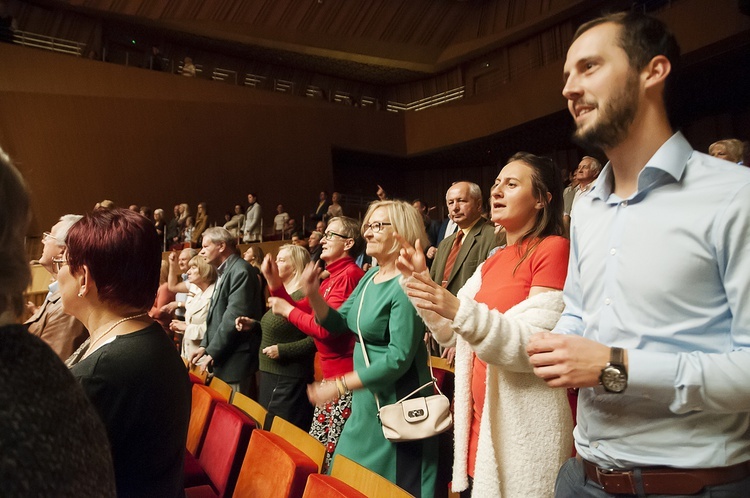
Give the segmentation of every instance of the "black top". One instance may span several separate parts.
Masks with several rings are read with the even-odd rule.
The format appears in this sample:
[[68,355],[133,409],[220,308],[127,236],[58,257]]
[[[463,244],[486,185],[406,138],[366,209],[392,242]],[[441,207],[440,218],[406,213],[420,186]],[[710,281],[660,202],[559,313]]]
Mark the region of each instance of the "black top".
[[78,384],[65,366],[47,344],[30,334],[23,325],[0,326],[0,363],[3,369],[3,378],[0,382],[0,495],[7,497],[46,496],[65,497],[115,497],[115,485],[111,456],[104,426]]
[[172,343],[158,324],[154,323],[142,330],[119,336],[112,342],[101,347],[88,357],[73,366],[71,370],[98,411],[107,429],[112,450],[118,497],[172,497],[183,496],[183,464],[191,402],[191,386],[184,364]]

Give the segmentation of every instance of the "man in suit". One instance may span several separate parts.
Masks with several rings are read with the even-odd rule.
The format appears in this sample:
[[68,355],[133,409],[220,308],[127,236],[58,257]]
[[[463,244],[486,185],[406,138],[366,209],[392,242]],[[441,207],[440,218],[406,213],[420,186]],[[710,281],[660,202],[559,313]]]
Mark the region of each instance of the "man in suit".
[[245,217],[245,224],[242,230],[244,234],[243,239],[245,243],[262,241],[262,211],[261,207],[257,201],[257,197],[254,193],[250,193],[247,197],[249,205]]
[[65,241],[69,228],[82,217],[70,214],[61,217],[59,221],[53,226],[50,232],[45,233],[42,239],[43,249],[39,262],[52,276],[55,280],[49,287],[49,292],[40,308],[29,302],[26,307],[32,311],[32,315],[25,323],[30,333],[37,336],[47,343],[64,362],[88,337],[88,332],[82,323],[75,318],[63,312],[61,298],[56,279],[57,273],[57,267],[52,260],[62,257],[66,247]]
[[216,267],[219,275],[211,300],[207,321],[207,329],[200,348],[191,356],[191,362],[205,368],[212,366],[215,375],[228,383],[237,391],[250,396],[254,394],[254,377],[258,367],[258,351],[260,343],[259,327],[251,333],[237,331],[235,322],[238,317],[245,316],[257,321],[262,315],[259,282],[248,263],[237,254],[234,237],[223,227],[213,227],[204,231],[201,255],[210,264]]
[[473,183],[463,181],[453,184],[446,193],[446,201],[450,217],[458,227],[457,232],[446,238],[439,244],[430,273],[433,280],[442,285],[455,295],[477,268],[487,257],[490,250],[504,242],[504,234],[502,242],[496,239],[493,225],[481,216],[482,208],[482,195],[480,187]]

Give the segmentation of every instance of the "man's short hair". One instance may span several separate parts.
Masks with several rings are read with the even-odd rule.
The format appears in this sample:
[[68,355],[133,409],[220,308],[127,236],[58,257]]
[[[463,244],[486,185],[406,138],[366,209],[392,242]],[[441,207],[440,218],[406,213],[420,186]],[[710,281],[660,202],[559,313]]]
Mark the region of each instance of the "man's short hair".
[[212,227],[207,229],[203,233],[203,239],[209,240],[215,243],[219,243],[224,242],[229,248],[234,249],[236,246],[236,238],[226,229],[222,227]]
[[595,171],[597,176],[601,171],[603,167],[600,161],[594,157],[590,156],[585,156],[580,160],[582,161],[588,159],[590,163],[590,168],[594,171]]
[[65,245],[66,240],[68,232],[73,225],[84,217],[80,215],[67,214],[59,218],[59,223],[60,225],[57,233],[55,237],[59,243],[58,245],[63,246]]
[[670,115],[674,107],[675,87],[680,61],[680,48],[674,36],[663,22],[657,19],[636,11],[613,13],[594,19],[583,24],[576,31],[572,41],[576,40],[585,32],[601,24],[612,23],[619,26],[618,44],[624,50],[633,69],[640,71],[656,56],[663,55],[670,61],[671,70],[665,82],[664,95],[664,100],[667,111]]
[[481,203],[483,202],[481,189],[479,185],[475,183],[463,180],[452,183],[450,187],[446,191],[446,199],[451,188],[455,187],[458,183],[464,183],[468,185],[468,194],[470,198]]
[[362,235],[360,222],[358,220],[344,216],[332,218],[329,222],[329,224],[335,221],[340,222],[342,226],[341,231],[341,235],[343,235],[354,240],[354,244],[346,253],[353,258],[357,258],[364,250],[366,242]]

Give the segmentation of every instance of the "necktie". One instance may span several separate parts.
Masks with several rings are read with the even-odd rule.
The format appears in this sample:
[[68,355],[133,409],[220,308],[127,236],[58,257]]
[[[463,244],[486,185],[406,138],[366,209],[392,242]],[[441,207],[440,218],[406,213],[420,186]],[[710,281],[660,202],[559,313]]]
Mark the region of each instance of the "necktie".
[[461,242],[464,235],[463,230],[459,229],[456,234],[451,250],[446,261],[442,282],[442,287],[447,287],[449,278],[456,261],[458,253],[461,247]]

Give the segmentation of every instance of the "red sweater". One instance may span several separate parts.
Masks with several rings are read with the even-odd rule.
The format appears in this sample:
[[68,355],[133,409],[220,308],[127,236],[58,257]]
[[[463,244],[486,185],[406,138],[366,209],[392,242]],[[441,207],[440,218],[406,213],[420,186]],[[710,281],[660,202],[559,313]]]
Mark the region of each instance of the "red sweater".
[[[346,333],[338,335],[333,335],[316,322],[307,298],[295,302],[282,286],[275,291],[271,291],[272,296],[283,298],[295,307],[290,313],[288,318],[289,322],[306,334],[313,338],[321,360],[321,367],[324,378],[330,378],[342,375],[353,370],[353,362],[352,357],[355,338],[354,334]],[[365,272],[353,261],[352,257],[346,256],[341,259],[327,265],[326,269],[331,275],[321,283],[320,291],[326,303],[334,309],[338,309],[346,300],[355,288]]]

